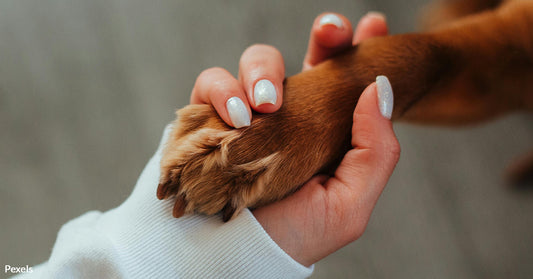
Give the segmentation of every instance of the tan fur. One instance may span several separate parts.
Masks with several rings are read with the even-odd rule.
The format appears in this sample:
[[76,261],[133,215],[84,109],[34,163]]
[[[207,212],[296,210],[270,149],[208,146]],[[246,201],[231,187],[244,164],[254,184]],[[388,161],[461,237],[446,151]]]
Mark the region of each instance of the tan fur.
[[225,125],[210,105],[192,105],[180,110],[161,163],[161,182],[158,189],[159,199],[176,197],[174,216],[195,212],[210,214],[222,212],[225,221],[245,207],[258,207],[280,199],[293,192],[313,175],[333,169],[350,146],[352,116],[359,94],[380,74],[388,75],[395,93],[393,120],[399,120],[437,125],[460,125],[479,122],[519,109],[533,110],[533,22],[533,1],[516,1],[506,1],[501,7],[443,25],[427,33],[399,35],[370,39],[340,55],[319,65],[313,69],[286,79],[284,85],[284,104],[278,112],[273,114],[254,114],[251,126],[236,130]]
[[427,30],[435,28],[443,24],[446,24],[461,17],[462,17],[481,12],[485,10],[497,8],[496,7],[501,4],[502,0],[440,0],[432,3],[425,8],[422,18],[422,22],[423,28]]
[[[165,148],[161,164],[161,170],[166,178],[158,189],[158,198],[163,199],[175,195],[187,200],[176,205],[174,212],[176,216],[197,210],[209,214],[214,214],[226,209],[228,218],[248,205],[258,203],[267,186],[268,181],[272,180],[280,166],[281,158],[279,153],[275,152],[266,156],[242,163],[237,163],[230,159],[230,147],[241,135],[241,131],[230,128],[218,120],[214,121],[215,113],[209,106],[200,105],[186,107],[178,112],[178,119],[174,124],[170,139]],[[212,183],[221,186],[214,190],[208,188]],[[234,189],[239,189],[239,194],[234,193]],[[189,187],[176,187],[182,184]]]

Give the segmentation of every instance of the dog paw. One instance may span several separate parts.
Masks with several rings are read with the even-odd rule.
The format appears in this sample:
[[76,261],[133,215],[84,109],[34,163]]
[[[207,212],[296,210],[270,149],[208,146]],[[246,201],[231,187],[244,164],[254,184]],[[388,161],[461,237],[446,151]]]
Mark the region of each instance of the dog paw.
[[210,215],[222,212],[224,221],[229,220],[235,214],[247,207],[253,207],[275,196],[283,195],[284,193],[265,195],[266,185],[272,186],[275,179],[275,174],[280,162],[280,152],[258,152],[253,142],[257,138],[243,136],[248,128],[234,129],[226,125],[209,105],[190,105],[178,111],[178,117],[174,124],[173,130],[166,144],[161,163],[161,177],[156,196],[160,199],[176,198],[172,214],[176,217],[191,213],[201,213]]

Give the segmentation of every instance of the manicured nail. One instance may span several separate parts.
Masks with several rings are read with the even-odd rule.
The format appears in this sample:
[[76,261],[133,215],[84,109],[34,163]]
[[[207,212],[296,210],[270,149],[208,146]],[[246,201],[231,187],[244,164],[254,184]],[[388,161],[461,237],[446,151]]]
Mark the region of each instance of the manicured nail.
[[237,97],[233,97],[227,100],[226,105],[230,118],[235,128],[239,128],[251,125],[250,124],[250,116],[247,109],[245,105],[241,99]]
[[375,11],[371,11],[366,14],[367,17],[371,17],[378,18],[384,21],[386,21],[386,15],[383,13]]
[[337,15],[329,13],[322,16],[319,22],[320,27],[321,26],[328,25],[333,25],[339,28],[341,28],[343,27],[343,23],[342,21]]
[[264,79],[257,82],[254,88],[254,95],[255,105],[258,106],[265,103],[276,104],[277,99],[277,95],[276,90],[273,84],[268,80]]
[[391,119],[393,109],[394,99],[392,87],[387,77],[382,75],[376,77],[377,90],[378,94],[378,103],[381,114],[388,119]]

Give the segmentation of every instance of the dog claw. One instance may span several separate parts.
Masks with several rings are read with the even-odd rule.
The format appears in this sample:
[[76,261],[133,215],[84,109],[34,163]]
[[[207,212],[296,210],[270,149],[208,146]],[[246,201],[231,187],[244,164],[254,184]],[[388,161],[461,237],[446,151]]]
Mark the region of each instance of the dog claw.
[[160,200],[162,200],[166,198],[168,193],[167,194],[168,188],[168,182],[166,183],[161,183],[158,185],[157,194],[157,198]]
[[228,221],[232,218],[236,211],[236,208],[231,205],[228,202],[222,211],[223,213],[223,222],[227,222]]
[[167,180],[167,181],[158,185],[157,194],[157,198],[161,200],[166,199],[170,197],[177,192],[178,189],[174,186],[176,184],[169,180]]
[[182,217],[185,213],[185,210],[187,206],[187,202],[184,195],[180,195],[176,197],[176,200],[173,209],[173,216],[176,218]]

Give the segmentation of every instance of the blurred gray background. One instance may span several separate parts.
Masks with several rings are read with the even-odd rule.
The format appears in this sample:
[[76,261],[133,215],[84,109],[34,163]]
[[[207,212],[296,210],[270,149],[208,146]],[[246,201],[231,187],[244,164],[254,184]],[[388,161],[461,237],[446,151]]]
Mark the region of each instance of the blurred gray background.
[[[104,211],[117,206],[128,196],[144,165],[155,150],[164,126],[174,118],[174,110],[187,104],[189,95],[196,77],[203,69],[214,66],[225,67],[235,74],[241,52],[249,45],[260,42],[275,45],[284,55],[288,74],[297,73],[300,69],[312,20],[322,11],[341,12],[354,21],[370,10],[386,12],[393,33],[416,30],[417,14],[426,1],[420,0],[257,1],[109,0],[1,0],[0,9],[0,265],[35,265],[47,259],[61,225],[87,211],[96,209]],[[402,147],[402,157],[376,209],[366,232],[362,238],[317,264],[313,278],[531,278],[533,274],[533,195],[518,194],[504,189],[503,170],[511,160],[533,146],[533,116],[517,113],[482,126],[465,129],[430,128],[396,124],[395,128]]]

